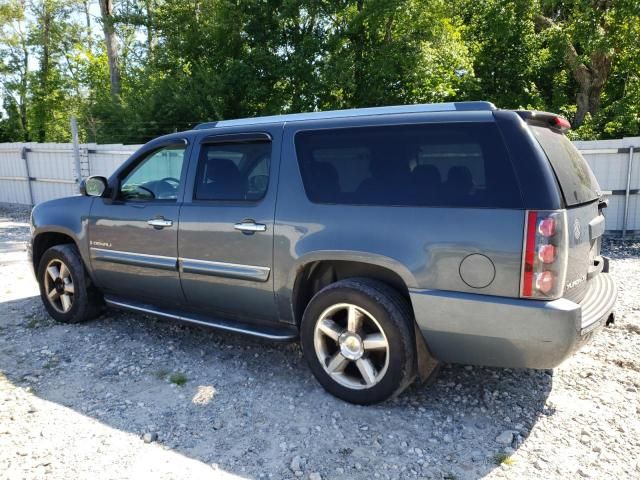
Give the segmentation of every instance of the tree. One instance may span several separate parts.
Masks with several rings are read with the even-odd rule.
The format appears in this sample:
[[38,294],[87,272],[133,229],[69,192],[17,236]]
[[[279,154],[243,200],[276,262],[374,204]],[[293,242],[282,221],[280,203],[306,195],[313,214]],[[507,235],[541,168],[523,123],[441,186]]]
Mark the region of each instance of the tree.
[[166,0],[99,0],[101,20],[93,23],[89,8],[91,0],[0,0],[0,139],[59,141],[69,138],[68,121],[70,114],[79,117],[81,138],[101,142],[143,142],[163,133],[186,129],[201,121],[281,113],[394,104],[487,99],[504,108],[533,108],[563,113],[577,127],[571,135],[582,138],[640,135],[640,58],[636,41],[640,36],[640,3],[636,0],[322,0]]
[[37,65],[28,72],[29,107],[28,111],[30,135],[39,142],[52,141],[65,141],[70,139],[69,118],[74,115],[81,100],[82,88],[79,84],[77,65],[81,60],[80,52],[86,30],[77,20],[80,3],[74,0],[42,0],[31,2],[29,6],[28,25],[28,48],[38,60]]
[[38,30],[33,34],[39,36],[35,43],[41,48],[40,59],[40,66],[38,74],[38,84],[36,90],[35,112],[36,138],[39,142],[46,142],[46,127],[48,118],[51,113],[50,105],[51,57],[51,35],[53,11],[55,7],[52,2],[46,0],[37,8],[36,13],[38,17]]
[[361,0],[354,2],[345,2],[333,14],[334,21],[327,36],[327,55],[322,70],[322,80],[326,86],[322,106],[355,107],[450,100],[459,95],[463,86],[473,74],[468,50],[462,40],[459,26],[451,17],[451,13],[444,1],[406,0]]
[[543,0],[541,12],[535,16],[537,31],[550,30],[550,35],[563,44],[564,61],[571,73],[577,85],[576,100],[577,107],[573,121],[574,126],[582,125],[587,114],[594,116],[598,114],[604,89],[609,77],[615,60],[620,54],[623,46],[630,47],[637,42],[637,37],[631,38],[619,32],[627,30],[626,23],[640,22],[639,5],[635,0],[620,0],[616,1],[606,0]]
[[472,54],[475,78],[464,95],[468,98],[489,100],[504,108],[542,108],[543,104],[537,83],[539,76],[541,45],[534,28],[534,17],[538,10],[536,2],[528,0],[465,0],[458,2],[457,12],[465,26],[463,30],[463,37]]
[[30,141],[27,114],[28,77],[29,54],[24,0],[15,0],[0,4],[0,67],[0,78],[2,78],[0,93],[3,99],[3,106],[7,118],[1,120],[4,141]]
[[119,63],[118,45],[115,28],[115,24],[113,12],[113,0],[99,0],[103,30],[104,34],[106,51],[107,52],[109,69],[111,93],[115,102],[119,102],[119,98],[121,93],[121,83]]

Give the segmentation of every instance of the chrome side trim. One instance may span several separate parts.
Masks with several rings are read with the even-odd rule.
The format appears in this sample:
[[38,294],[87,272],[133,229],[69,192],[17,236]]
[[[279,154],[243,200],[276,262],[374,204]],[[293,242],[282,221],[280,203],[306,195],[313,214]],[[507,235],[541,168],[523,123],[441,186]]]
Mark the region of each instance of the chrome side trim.
[[177,270],[177,258],[122,251],[91,247],[90,249],[92,260],[144,267],[175,271]]
[[228,263],[185,258],[178,258],[179,272],[206,275],[260,282],[265,282],[269,279],[270,268],[266,267]]
[[144,313],[164,318],[192,324],[215,328],[226,331],[243,334],[275,341],[288,341],[293,340],[298,337],[293,333],[285,331],[281,333],[274,333],[260,330],[258,329],[244,328],[236,324],[236,326],[230,322],[212,320],[208,321],[201,320],[190,316],[167,312],[147,306],[143,306],[112,299],[113,298],[105,297],[105,303],[110,306],[124,309],[136,312]]
[[100,261],[174,271],[178,268],[180,272],[223,277],[261,282],[266,282],[270,274],[270,268],[266,267],[200,260],[196,259],[169,257],[91,247],[92,259]]

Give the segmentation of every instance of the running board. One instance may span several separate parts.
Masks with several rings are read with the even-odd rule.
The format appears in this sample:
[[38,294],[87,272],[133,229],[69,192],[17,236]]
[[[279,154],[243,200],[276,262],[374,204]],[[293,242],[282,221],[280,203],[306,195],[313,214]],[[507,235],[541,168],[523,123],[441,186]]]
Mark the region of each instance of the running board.
[[164,309],[152,305],[124,300],[113,296],[105,295],[104,299],[106,304],[112,307],[156,316],[185,323],[209,327],[225,331],[243,334],[270,340],[279,341],[292,341],[298,339],[298,331],[292,326],[256,325],[244,322],[230,320],[207,316],[195,313]]

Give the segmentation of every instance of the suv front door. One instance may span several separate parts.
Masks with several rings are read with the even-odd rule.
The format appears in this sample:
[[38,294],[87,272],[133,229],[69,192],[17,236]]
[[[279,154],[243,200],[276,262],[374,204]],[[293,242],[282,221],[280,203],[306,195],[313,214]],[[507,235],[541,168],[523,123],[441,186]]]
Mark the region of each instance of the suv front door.
[[112,182],[116,191],[111,198],[99,198],[94,201],[90,215],[88,228],[91,262],[96,283],[105,293],[150,303],[175,305],[183,300],[177,268],[177,242],[179,207],[182,196],[188,150],[186,141],[175,140],[169,144],[162,144],[129,163],[117,176],[117,181]]
[[229,133],[203,137],[194,148],[194,161],[198,164],[190,171],[181,212],[178,243],[181,283],[189,306],[207,313],[258,323],[278,320],[274,297],[272,268],[273,252],[273,230],[281,128],[266,128],[254,133]]

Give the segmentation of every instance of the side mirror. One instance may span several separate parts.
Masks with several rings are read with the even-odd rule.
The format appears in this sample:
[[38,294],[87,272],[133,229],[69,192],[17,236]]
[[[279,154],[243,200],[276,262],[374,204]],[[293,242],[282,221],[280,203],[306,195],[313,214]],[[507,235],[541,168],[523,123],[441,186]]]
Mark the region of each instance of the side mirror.
[[101,176],[91,176],[81,182],[80,188],[80,192],[82,195],[94,197],[100,197],[104,194],[108,187],[108,183],[106,178]]

